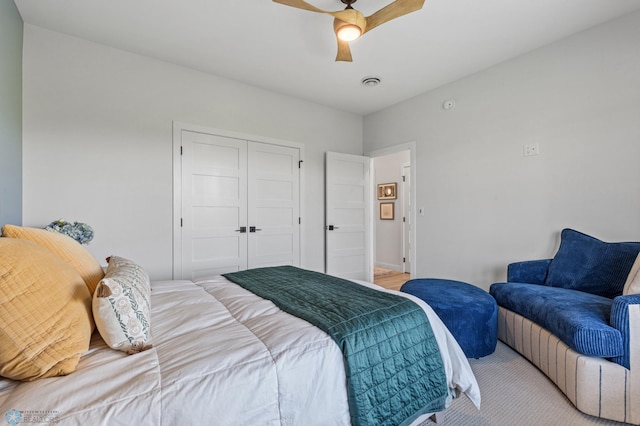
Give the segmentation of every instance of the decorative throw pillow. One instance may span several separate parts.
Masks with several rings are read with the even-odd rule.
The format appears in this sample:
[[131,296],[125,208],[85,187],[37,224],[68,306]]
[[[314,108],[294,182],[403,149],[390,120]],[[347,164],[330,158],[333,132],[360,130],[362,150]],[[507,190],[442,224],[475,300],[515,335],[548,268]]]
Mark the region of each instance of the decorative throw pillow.
[[150,320],[150,284],[148,275],[140,266],[129,260],[112,255],[108,260],[108,266],[105,276],[100,282],[93,296],[93,313],[96,325],[103,339],[111,348],[131,354],[146,350],[151,347]]
[[11,379],[31,381],[41,378],[70,374],[74,371],[80,358],[88,349],[94,325],[91,314],[91,297],[80,275],[62,259],[36,243],[20,239],[0,238],[0,375]]
[[623,295],[634,294],[640,294],[640,253],[639,253],[633,265],[629,274],[623,290]]
[[611,298],[622,294],[624,285],[630,270],[640,250],[640,243],[608,243],[571,229],[564,229],[561,234],[561,244],[549,267],[545,285],[573,289]]
[[93,294],[98,283],[103,278],[104,273],[102,268],[92,255],[83,246],[73,239],[65,235],[58,233],[42,229],[23,227],[12,225],[4,225],[2,228],[2,236],[6,237],[23,239],[32,241],[50,250],[72,266],[80,275],[83,279],[91,294]]

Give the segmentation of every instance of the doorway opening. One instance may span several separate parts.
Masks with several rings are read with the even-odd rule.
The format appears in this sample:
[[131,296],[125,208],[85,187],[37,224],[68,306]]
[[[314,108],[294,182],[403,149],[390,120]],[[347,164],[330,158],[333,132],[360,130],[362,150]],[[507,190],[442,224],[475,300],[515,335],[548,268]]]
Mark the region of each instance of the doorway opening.
[[371,160],[373,190],[372,225],[372,264],[374,268],[373,274],[374,282],[386,288],[397,290],[415,273],[415,226],[415,214],[413,210],[415,189],[412,184],[415,172],[413,155],[415,143],[411,143],[369,153]]

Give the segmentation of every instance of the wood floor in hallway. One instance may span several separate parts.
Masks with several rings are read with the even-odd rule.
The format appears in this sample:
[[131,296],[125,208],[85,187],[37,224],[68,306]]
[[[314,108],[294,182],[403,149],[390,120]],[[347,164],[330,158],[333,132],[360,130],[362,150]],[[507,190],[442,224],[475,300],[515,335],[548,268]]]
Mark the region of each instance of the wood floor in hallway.
[[375,268],[374,283],[388,289],[399,290],[404,283],[410,279],[410,274],[406,273],[388,270],[377,268]]

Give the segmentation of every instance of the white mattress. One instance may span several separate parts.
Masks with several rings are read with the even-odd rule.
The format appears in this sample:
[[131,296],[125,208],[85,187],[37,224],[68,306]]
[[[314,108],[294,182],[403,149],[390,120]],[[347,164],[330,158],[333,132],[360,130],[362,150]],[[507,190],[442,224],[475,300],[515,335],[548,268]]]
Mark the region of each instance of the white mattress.
[[[152,317],[153,349],[131,356],[108,348],[96,331],[89,352],[83,356],[76,371],[68,376],[23,383],[0,378],[0,415],[10,410],[19,410],[23,417],[45,415],[63,425],[129,425],[134,424],[157,425],[198,424],[234,425],[345,425],[350,424],[342,354],[331,338],[319,329],[280,310],[270,302],[260,298],[221,277],[194,284],[189,281],[152,282]],[[451,392],[462,391],[479,407],[480,397],[477,383],[464,355],[453,338],[430,308],[418,299],[411,298],[426,309],[440,347]]]

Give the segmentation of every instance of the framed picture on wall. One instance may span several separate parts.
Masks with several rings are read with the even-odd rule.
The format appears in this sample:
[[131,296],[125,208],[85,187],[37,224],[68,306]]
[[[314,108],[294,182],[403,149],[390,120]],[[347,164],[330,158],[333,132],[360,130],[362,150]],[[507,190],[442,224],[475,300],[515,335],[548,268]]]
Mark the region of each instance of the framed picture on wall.
[[394,203],[392,202],[383,202],[385,203],[380,203],[380,219],[383,220],[394,220]]
[[386,199],[397,199],[397,183],[392,183],[378,184],[377,199],[381,200]]

